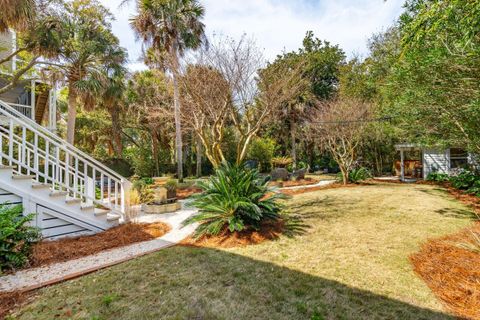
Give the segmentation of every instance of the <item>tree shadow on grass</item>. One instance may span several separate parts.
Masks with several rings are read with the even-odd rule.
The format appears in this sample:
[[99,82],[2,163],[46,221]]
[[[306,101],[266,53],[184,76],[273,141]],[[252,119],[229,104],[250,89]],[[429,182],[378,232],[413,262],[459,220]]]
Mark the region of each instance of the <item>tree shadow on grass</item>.
[[[78,279],[42,290],[34,303],[26,307],[19,315],[19,319],[178,319],[342,319],[456,319],[452,316],[423,308],[334,281],[245,256],[219,250],[176,246]],[[402,292],[407,297],[409,292]]]
[[469,210],[454,208],[444,208],[440,209],[434,211],[442,216],[449,217],[457,218],[461,219],[478,220],[478,217],[473,211]]
[[307,221],[314,219],[321,219],[326,220],[333,217],[333,215],[317,209],[323,207],[332,206],[336,201],[327,195],[326,197],[307,200],[300,202],[289,204],[288,209],[281,215],[285,223],[283,234],[288,237],[293,237],[305,234],[311,226]]

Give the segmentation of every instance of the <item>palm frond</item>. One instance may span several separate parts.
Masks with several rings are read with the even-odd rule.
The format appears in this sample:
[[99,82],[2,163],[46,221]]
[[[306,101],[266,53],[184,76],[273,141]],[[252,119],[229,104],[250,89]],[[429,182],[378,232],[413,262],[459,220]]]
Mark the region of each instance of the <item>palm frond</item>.
[[267,219],[273,220],[278,219],[282,208],[278,201],[282,196],[276,194],[272,194],[272,190],[267,186],[267,180],[263,179],[256,170],[252,170],[248,169],[243,166],[237,166],[225,164],[216,170],[216,173],[208,181],[197,184],[203,191],[203,193],[195,196],[193,201],[190,205],[199,209],[199,214],[190,218],[183,223],[187,224],[200,223],[196,231],[196,237],[200,237],[206,235],[217,235],[221,232],[227,230],[230,232],[241,231],[247,228],[257,229],[261,227],[262,222]]

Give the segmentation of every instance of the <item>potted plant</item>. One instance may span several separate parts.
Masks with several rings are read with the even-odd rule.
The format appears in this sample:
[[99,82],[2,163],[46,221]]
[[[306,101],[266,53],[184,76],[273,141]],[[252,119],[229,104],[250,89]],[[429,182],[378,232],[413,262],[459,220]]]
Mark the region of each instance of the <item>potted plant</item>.
[[177,192],[177,188],[178,184],[176,180],[170,179],[165,183],[165,187],[167,190],[167,198],[168,200],[172,199],[176,199]]

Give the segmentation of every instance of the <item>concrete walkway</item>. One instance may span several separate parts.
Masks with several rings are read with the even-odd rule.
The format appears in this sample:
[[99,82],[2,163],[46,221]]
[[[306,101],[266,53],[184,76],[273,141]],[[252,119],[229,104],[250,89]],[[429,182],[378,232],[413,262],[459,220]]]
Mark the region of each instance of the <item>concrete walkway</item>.
[[0,277],[0,293],[16,291],[28,291],[70,279],[133,259],[174,245],[191,235],[197,226],[192,225],[182,228],[182,222],[189,217],[197,213],[196,209],[185,208],[182,203],[183,209],[175,213],[160,215],[144,215],[137,218],[138,222],[156,222],[160,221],[169,224],[172,229],[164,236],[153,240],[138,243],[101,252],[97,254],[65,262],[53,264],[48,266],[20,271],[13,274]]
[[326,186],[332,184],[333,184],[337,181],[335,180],[320,180],[319,182],[315,184],[298,186],[289,187],[279,188],[279,190],[290,190],[305,189],[317,187],[322,186]]

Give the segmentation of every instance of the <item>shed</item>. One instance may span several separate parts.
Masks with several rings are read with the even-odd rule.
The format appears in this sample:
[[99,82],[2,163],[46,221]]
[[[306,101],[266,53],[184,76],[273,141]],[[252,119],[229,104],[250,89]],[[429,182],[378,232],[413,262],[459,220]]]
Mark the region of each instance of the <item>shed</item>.
[[419,160],[421,164],[420,168],[423,179],[426,179],[429,174],[435,172],[449,174],[452,169],[468,167],[472,162],[472,157],[465,149],[452,147],[452,148],[427,147],[416,144],[403,143],[405,144],[399,144],[395,146],[396,150],[400,152],[400,156],[401,168],[400,177],[402,181],[406,181],[405,162],[405,153],[411,151],[420,151],[421,156]]

